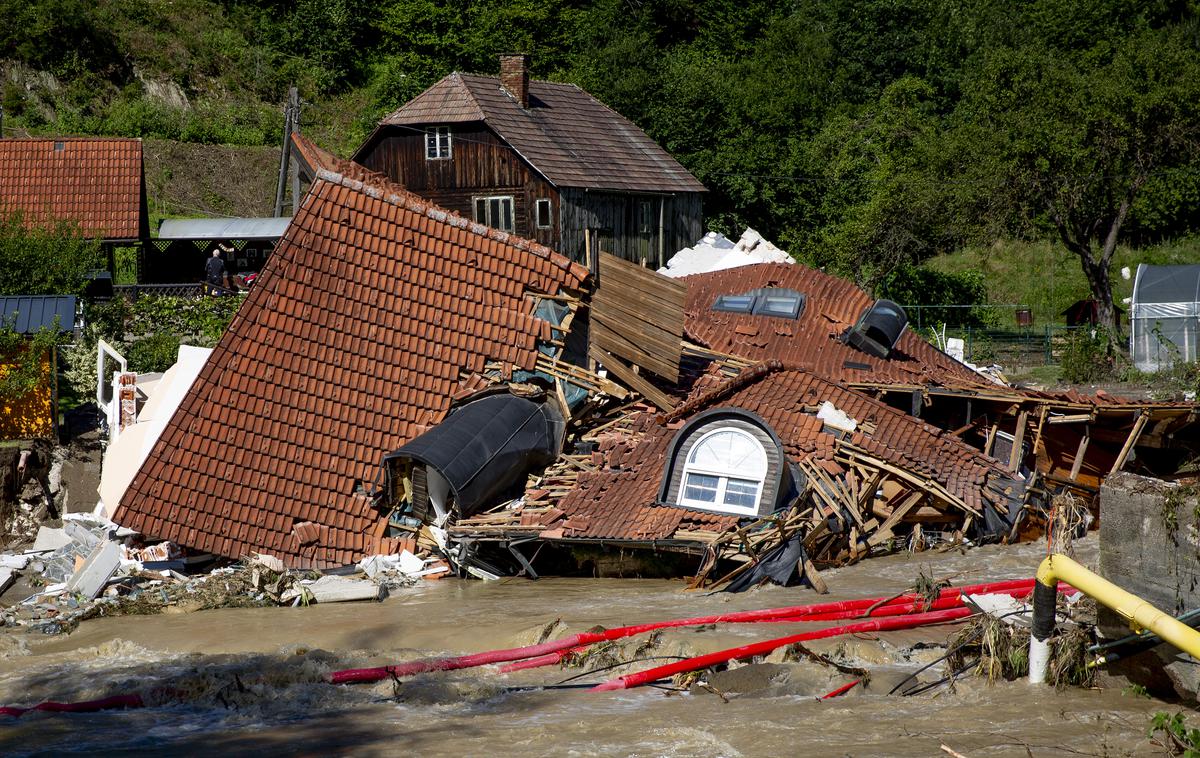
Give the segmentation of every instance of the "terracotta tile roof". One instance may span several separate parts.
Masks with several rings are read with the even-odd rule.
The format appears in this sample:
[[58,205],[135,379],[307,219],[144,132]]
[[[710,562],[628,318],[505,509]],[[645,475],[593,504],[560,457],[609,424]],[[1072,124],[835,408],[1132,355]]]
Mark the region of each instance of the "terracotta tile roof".
[[339,161],[345,173],[367,176],[367,181],[322,171],[243,305],[116,509],[114,519],[122,525],[196,549],[236,558],[254,550],[280,556],[292,565],[324,567],[349,563],[381,549],[372,540],[380,518],[356,487],[374,480],[382,454],[397,448],[442,418],[465,373],[482,373],[489,359],[532,370],[538,339],[550,337],[549,324],[534,317],[531,292],[555,292],[583,284],[586,269],[535,243],[489,229],[426,202],[383,179]]
[[310,175],[314,176],[322,171],[329,171],[362,180],[373,173],[364,167],[338,158],[331,153],[321,148],[298,132],[292,132],[291,139],[293,154],[298,158]]
[[[710,349],[757,361],[774,359],[805,368],[835,381],[994,388],[998,387],[932,346],[910,330],[905,330],[889,359],[876,358],[841,342],[838,338],[873,302],[871,298],[854,284],[800,264],[764,263],[681,278],[688,286],[685,331],[690,338]],[[719,295],[744,293],[763,286],[793,289],[807,296],[805,309],[798,319],[791,319],[713,311],[711,307]]]
[[21,211],[28,223],[38,224],[60,219],[78,222],[85,237],[108,240],[140,239],[147,220],[144,213],[142,145],[138,138],[51,138],[0,139],[0,211]]
[[615,434],[600,440],[604,466],[601,471],[579,475],[578,486],[557,504],[581,528],[565,530],[564,537],[642,541],[668,539],[685,519],[706,525],[694,528],[723,529],[737,522],[735,517],[710,515],[656,502],[670,442],[685,418],[709,407],[734,407],[755,413],[770,425],[783,443],[785,454],[794,461],[809,460],[832,471],[841,465],[835,461],[835,438],[825,431],[814,413],[823,401],[831,402],[861,424],[875,427],[872,432],[855,431],[848,441],[895,466],[938,482],[973,509],[983,509],[982,488],[991,476],[1003,480],[1010,476],[997,462],[953,436],[870,397],[796,367],[754,367],[746,380],[730,379],[727,387],[710,376],[699,382],[682,414],[659,419],[651,412],[643,413],[631,428],[642,439],[631,446]]
[[524,108],[500,87],[500,78],[453,72],[381,121],[380,126],[416,127],[421,125],[484,122],[555,186],[626,191],[677,192],[705,192],[704,186],[637,126],[575,85],[535,80],[529,83],[530,107]]

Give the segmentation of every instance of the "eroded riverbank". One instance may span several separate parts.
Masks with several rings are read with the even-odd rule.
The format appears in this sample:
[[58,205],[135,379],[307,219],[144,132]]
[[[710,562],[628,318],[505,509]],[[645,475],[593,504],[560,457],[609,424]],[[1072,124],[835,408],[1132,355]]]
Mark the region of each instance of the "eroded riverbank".
[[[818,702],[816,697],[855,677],[809,661],[765,666],[726,680],[728,701],[712,693],[679,694],[651,688],[615,693],[539,688],[581,674],[585,669],[544,668],[511,674],[479,669],[355,687],[325,685],[322,675],[339,668],[529,644],[558,619],[553,635],[668,618],[814,602],[817,596],[804,588],[766,588],[739,595],[686,594],[675,581],[551,580],[470,582],[442,580],[399,591],[384,603],[216,610],[182,614],[90,620],[69,636],[43,639],[20,633],[5,637],[0,670],[0,701],[79,700],[132,691],[144,693],[149,709],[73,716],[34,714],[3,726],[0,748],[5,754],[44,754],[86,750],[111,752],[263,752],[468,755],[518,751],[531,755],[933,755],[943,743],[967,755],[1036,755],[1155,755],[1145,735],[1151,714],[1165,705],[1113,691],[1030,689],[1023,681],[988,685],[974,678],[909,699],[885,694],[899,678],[941,655],[950,626],[822,641],[809,648],[872,671],[872,683],[837,700]],[[884,595],[907,589],[920,572],[962,583],[1030,576],[1045,547],[1031,544],[954,553],[887,556],[827,574],[834,599]],[[693,655],[800,631],[805,625],[772,623],[670,630],[643,657]],[[580,677],[576,682],[594,682],[659,663],[649,661]],[[1077,546],[1084,561],[1095,559],[1094,536]]]

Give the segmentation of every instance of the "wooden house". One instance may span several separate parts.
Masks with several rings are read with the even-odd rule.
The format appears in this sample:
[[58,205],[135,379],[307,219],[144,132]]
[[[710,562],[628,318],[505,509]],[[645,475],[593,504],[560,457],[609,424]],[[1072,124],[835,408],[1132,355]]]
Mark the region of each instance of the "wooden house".
[[355,162],[385,175],[421,196],[491,227],[531,239],[583,262],[587,245],[655,268],[700,236],[703,185],[638,127],[575,85],[530,80],[526,55],[503,55],[499,77],[452,73],[385,118],[352,157]]

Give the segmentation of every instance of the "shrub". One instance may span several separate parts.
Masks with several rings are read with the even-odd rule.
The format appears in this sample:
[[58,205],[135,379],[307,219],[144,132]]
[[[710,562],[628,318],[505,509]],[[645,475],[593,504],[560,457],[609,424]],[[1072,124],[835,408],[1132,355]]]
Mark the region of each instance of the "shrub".
[[1061,355],[1062,376],[1064,381],[1075,384],[1084,384],[1114,378],[1118,372],[1117,356],[1111,351],[1111,342],[1106,331],[1099,327],[1085,327],[1069,331]]
[[133,342],[129,345],[124,354],[128,362],[128,369],[138,373],[155,372],[164,372],[176,362],[181,341],[179,337],[172,334],[160,332]]

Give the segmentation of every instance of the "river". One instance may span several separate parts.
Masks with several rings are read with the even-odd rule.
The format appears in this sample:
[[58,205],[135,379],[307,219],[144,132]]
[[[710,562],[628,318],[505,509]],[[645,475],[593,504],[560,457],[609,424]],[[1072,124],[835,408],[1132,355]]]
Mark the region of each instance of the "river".
[[[819,701],[816,697],[855,677],[814,662],[757,666],[725,677],[726,698],[706,692],[682,693],[650,688],[596,694],[581,688],[542,689],[584,672],[580,669],[545,668],[502,675],[493,669],[464,670],[372,685],[332,686],[321,679],[330,670],[529,644],[557,620],[553,636],[644,621],[815,602],[818,597],[805,588],[763,588],[738,595],[686,593],[678,581],[547,579],[490,582],[443,580],[397,591],[383,603],[281,608],[230,609],[86,621],[70,636],[38,638],[23,631],[0,635],[0,704],[29,704],[48,699],[68,701],[139,691],[150,708],[79,715],[32,714],[0,723],[0,753],[11,755],[110,754],[300,755],[745,756],[941,756],[943,744],[966,756],[1161,755],[1146,736],[1151,715],[1167,705],[1115,689],[1057,691],[1019,681],[990,684],[972,677],[912,698],[885,694],[903,675],[940,656],[951,626],[814,642],[810,648],[872,671],[871,683],[835,700]],[[889,595],[909,587],[920,572],[964,583],[1031,576],[1045,547],[1030,544],[937,554],[901,555],[875,559],[823,574],[833,592],[820,600]],[[646,657],[698,654],[800,631],[799,624],[746,624],[669,631]],[[662,662],[657,660],[584,676],[573,683],[594,682]],[[1081,560],[1095,562],[1095,535],[1076,545]]]

